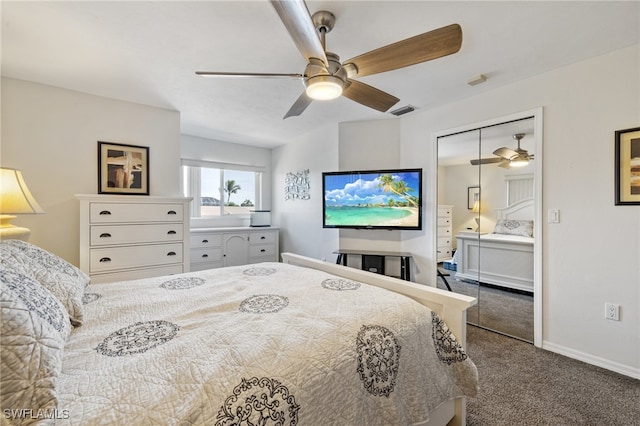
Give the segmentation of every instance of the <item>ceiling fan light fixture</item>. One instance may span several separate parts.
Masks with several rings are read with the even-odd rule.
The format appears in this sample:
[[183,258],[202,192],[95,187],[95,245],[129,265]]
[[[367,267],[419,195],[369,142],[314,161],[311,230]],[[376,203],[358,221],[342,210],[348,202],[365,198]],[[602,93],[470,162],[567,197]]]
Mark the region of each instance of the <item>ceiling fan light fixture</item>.
[[340,78],[330,75],[319,75],[309,78],[306,82],[306,95],[315,100],[330,100],[340,97],[343,91],[343,82]]
[[529,162],[528,158],[521,156],[519,156],[515,158],[511,160],[510,159],[509,165],[512,167],[522,167],[526,166],[530,163]]

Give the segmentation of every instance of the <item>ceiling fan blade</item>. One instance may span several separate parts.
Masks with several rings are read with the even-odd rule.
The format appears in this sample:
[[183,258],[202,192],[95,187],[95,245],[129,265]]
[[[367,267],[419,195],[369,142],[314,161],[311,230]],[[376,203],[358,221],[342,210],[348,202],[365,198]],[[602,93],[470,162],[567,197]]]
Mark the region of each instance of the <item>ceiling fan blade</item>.
[[310,15],[307,6],[303,0],[297,0],[293,1],[289,0],[270,0],[272,4],[289,33],[295,44],[298,49],[309,63],[310,58],[315,58],[321,60],[327,68],[329,66],[324,49]]
[[399,98],[382,91],[376,88],[355,80],[348,80],[348,85],[344,90],[342,94],[353,101],[382,112],[385,112],[399,101]]
[[200,76],[207,77],[238,77],[242,78],[244,77],[251,78],[255,77],[260,78],[279,78],[283,77],[290,78],[301,78],[304,76],[301,74],[295,74],[273,73],[248,73],[226,72],[218,72],[200,71],[196,71],[195,74]]
[[502,147],[497,149],[493,152],[493,154],[503,158],[509,160],[518,156],[520,154],[516,151],[506,147]]
[[302,92],[302,93],[295,102],[283,118],[283,120],[290,117],[294,116],[298,116],[312,103],[313,99],[308,96],[306,92]]
[[462,41],[462,31],[460,25],[452,24],[447,26],[418,35],[368,52],[353,58],[344,62],[345,65],[351,63],[357,67],[357,76],[359,77],[393,70],[428,61],[455,53],[460,49]]
[[503,162],[504,160],[503,158],[499,158],[495,157],[497,158],[474,159],[470,160],[470,164],[472,165],[491,164]]

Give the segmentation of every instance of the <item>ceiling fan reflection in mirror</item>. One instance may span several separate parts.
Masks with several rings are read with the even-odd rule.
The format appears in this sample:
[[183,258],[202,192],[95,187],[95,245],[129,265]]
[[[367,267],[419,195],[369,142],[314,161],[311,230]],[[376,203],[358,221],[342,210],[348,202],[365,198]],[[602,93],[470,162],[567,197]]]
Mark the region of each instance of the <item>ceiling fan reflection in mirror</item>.
[[520,147],[520,141],[524,138],[525,134],[523,133],[517,133],[511,136],[517,141],[517,149],[515,150],[505,147],[498,148],[492,153],[498,157],[496,158],[473,159],[469,162],[473,165],[490,164],[497,163],[499,167],[507,168],[516,167],[523,167],[528,165],[530,161],[534,159],[534,155],[525,150]]
[[341,63],[338,54],[326,51],[325,36],[334,28],[335,16],[329,11],[318,11],[311,16],[304,0],[286,1],[270,0],[272,4],[300,52],[308,62],[303,74],[257,73],[245,73],[196,71],[197,75],[208,77],[229,77],[286,78],[303,79],[306,88],[283,118],[300,115],[314,100],[327,100],[334,99],[342,95],[356,102],[384,113],[399,101],[397,97],[358,81],[355,78],[394,70],[432,60],[458,52],[462,42],[462,30],[458,24],[453,24],[393,43],[368,52]]

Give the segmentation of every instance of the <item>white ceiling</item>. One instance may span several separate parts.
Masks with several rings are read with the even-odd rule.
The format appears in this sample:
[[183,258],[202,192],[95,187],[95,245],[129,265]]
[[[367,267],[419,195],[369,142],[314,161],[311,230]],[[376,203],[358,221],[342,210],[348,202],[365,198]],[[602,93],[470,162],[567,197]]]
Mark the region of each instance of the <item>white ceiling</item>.
[[[2,0],[2,75],[133,102],[177,110],[181,112],[181,132],[201,137],[272,148],[329,123],[395,117],[372,110],[344,98],[326,102],[315,102],[299,117],[281,119],[303,90],[302,81],[286,79],[207,79],[194,75],[195,70],[246,72],[304,73],[305,63],[269,1],[177,1],[133,2],[113,1],[39,2]],[[326,8],[337,16],[336,28],[327,35],[327,49],[347,59],[381,46],[453,23],[459,23],[463,31],[462,49],[454,55],[398,70],[360,79],[401,99],[394,108],[410,104],[419,110],[431,108],[505,85],[565,65],[640,42],[640,1],[553,1],[545,2],[499,1],[495,2],[473,1],[308,1],[310,13]],[[489,80],[472,88],[466,81],[482,72]]]

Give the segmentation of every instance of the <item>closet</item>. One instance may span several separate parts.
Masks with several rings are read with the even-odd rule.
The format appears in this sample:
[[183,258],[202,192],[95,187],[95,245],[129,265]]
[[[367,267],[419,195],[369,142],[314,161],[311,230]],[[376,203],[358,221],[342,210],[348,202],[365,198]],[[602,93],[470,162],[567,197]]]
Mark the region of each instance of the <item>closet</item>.
[[[542,234],[539,228],[541,189],[539,178],[541,167],[541,109],[451,130],[437,134],[437,211],[436,242],[438,287],[447,289],[445,279],[452,290],[478,298],[478,303],[468,311],[468,323],[533,343],[541,340],[540,247]],[[444,210],[449,212],[450,226],[444,226],[441,215]]]

